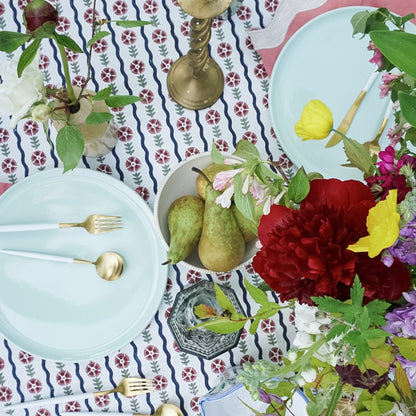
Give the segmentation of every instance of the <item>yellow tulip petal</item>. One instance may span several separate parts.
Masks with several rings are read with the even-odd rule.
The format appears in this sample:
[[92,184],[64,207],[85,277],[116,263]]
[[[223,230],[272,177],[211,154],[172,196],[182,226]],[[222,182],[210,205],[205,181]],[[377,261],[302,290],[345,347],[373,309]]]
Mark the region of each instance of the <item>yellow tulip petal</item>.
[[298,137],[302,137],[303,141],[308,140],[318,140],[326,138],[332,130],[333,122],[332,114],[329,108],[320,100],[310,100],[303,110],[300,120],[295,124],[295,131]]
[[367,228],[369,235],[361,238],[354,244],[348,246],[348,249],[355,252],[368,252],[369,257],[373,258],[380,254],[382,250],[393,245],[399,236],[399,224],[400,216],[397,211],[397,190],[391,190],[385,200],[379,202],[374,207],[370,209],[367,218]]

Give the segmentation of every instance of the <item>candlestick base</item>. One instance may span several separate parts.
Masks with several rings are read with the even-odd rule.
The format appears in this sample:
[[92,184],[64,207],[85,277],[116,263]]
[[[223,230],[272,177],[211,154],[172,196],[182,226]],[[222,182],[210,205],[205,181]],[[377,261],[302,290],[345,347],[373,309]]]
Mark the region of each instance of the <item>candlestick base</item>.
[[195,76],[192,64],[192,60],[186,55],[178,59],[171,67],[167,79],[167,84],[169,92],[174,101],[186,108],[193,110],[203,109],[210,106],[216,102],[223,92],[224,84],[224,78],[222,70],[216,62],[209,56],[199,75]]

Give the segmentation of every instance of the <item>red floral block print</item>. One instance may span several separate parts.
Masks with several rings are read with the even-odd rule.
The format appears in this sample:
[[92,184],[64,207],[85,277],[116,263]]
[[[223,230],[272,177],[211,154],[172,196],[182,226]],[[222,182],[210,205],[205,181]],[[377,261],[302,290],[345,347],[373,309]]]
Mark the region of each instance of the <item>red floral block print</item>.
[[254,268],[272,289],[276,291],[282,301],[298,298],[301,303],[314,304],[310,297],[327,295],[342,300],[348,299],[355,276],[357,273],[365,290],[365,302],[376,298],[392,300],[398,299],[403,291],[408,291],[410,284],[410,275],[407,269],[402,263],[397,261],[390,267],[384,265],[379,256],[371,259],[366,253],[355,253],[347,249],[348,245],[354,243],[360,238],[367,235],[366,220],[369,209],[375,205],[375,200],[369,188],[360,182],[352,180],[342,182],[336,179],[312,180],[309,194],[302,202],[299,210],[278,205],[272,206],[270,214],[262,217],[259,229],[259,238],[263,247],[256,255],[253,261]]

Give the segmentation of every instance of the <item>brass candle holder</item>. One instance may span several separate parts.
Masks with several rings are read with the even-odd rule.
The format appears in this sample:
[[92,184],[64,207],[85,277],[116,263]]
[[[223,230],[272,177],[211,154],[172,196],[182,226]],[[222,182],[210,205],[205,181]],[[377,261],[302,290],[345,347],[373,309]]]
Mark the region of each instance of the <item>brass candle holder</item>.
[[233,0],[178,0],[180,7],[187,13],[193,17],[191,20],[190,43],[190,49],[187,54],[179,58],[171,67],[167,79],[167,83],[169,92],[174,101],[186,108],[194,110],[202,109],[210,106],[217,101],[223,91],[224,85],[224,77],[221,69],[217,63],[209,56],[208,46],[211,35],[212,18],[224,12],[230,5]]

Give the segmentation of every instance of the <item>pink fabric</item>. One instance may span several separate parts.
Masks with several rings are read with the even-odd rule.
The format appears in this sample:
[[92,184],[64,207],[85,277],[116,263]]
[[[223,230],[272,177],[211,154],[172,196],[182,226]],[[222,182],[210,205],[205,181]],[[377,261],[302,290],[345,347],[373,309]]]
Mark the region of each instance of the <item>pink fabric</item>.
[[[416,12],[416,5],[414,0],[410,1],[411,0],[328,0],[326,3],[319,7],[298,13],[290,24],[284,40],[282,43],[274,48],[264,49],[258,49],[257,51],[260,55],[262,59],[264,67],[269,75],[271,74],[275,62],[279,54],[286,43],[295,32],[306,23],[315,17],[331,10],[342,7],[352,6],[385,7],[395,14],[404,15]],[[416,18],[411,21],[416,24]]]
[[12,186],[12,184],[10,183],[0,183],[0,195],[4,193],[8,188]]

